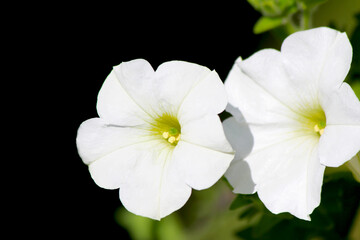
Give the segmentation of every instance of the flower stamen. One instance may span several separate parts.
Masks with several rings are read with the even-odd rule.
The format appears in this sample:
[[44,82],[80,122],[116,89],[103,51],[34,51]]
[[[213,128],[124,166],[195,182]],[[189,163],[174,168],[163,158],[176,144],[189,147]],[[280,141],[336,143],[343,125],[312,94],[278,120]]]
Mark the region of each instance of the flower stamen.
[[314,131],[320,135],[321,137],[322,133],[323,135],[324,129],[326,125],[325,121],[322,121],[318,122],[316,125],[315,123],[314,130]]
[[169,132],[163,132],[162,136],[164,137],[162,138],[168,139],[169,137]]
[[168,139],[168,142],[172,144],[173,143],[175,142],[175,138],[176,137],[172,136]]
[[167,131],[162,133],[162,137],[167,140],[170,144],[177,144],[177,143],[180,139],[181,134],[179,133],[177,129],[173,128],[171,128],[167,133]]
[[318,124],[317,123],[314,127],[314,131],[320,134],[321,136],[323,134],[324,130],[324,128],[319,128]]

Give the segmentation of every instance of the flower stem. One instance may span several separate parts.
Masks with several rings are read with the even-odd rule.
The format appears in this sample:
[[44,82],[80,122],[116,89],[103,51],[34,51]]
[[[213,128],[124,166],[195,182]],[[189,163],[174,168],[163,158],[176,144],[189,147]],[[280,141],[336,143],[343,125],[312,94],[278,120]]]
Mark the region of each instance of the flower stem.
[[310,29],[312,26],[312,17],[311,10],[307,9],[308,10],[303,10],[302,13],[301,21],[300,25],[301,24],[300,28],[303,30]]
[[293,34],[291,33],[296,33],[294,32],[298,31],[298,29],[291,19],[290,17],[287,22],[284,26],[285,26],[285,31],[286,29],[287,36]]
[[351,227],[349,232],[348,239],[353,240],[359,240],[360,238],[360,205],[357,210],[357,212],[355,216]]
[[345,164],[347,168],[351,171],[355,179],[359,182],[360,182],[360,152],[358,152],[354,157]]

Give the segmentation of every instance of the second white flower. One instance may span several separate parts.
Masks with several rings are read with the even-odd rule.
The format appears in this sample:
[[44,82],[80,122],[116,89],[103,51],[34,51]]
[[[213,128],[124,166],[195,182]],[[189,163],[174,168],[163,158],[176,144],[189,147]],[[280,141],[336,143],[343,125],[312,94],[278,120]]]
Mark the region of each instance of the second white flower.
[[[225,120],[224,125],[225,131],[237,154],[226,174],[236,193],[252,193],[256,191],[268,209],[274,213],[289,212],[299,218],[310,220],[309,214],[320,204],[320,196],[325,166],[337,167],[352,158],[360,149],[360,103],[349,85],[343,82],[349,70],[352,56],[352,49],[346,34],[327,28],[318,28],[292,34],[282,43],[281,52],[273,49],[266,49],[256,53],[246,60],[238,59],[232,69],[225,83],[225,87],[228,93],[230,105],[228,109],[235,117]],[[253,146],[249,146],[243,138],[247,134],[247,123],[253,137]]]

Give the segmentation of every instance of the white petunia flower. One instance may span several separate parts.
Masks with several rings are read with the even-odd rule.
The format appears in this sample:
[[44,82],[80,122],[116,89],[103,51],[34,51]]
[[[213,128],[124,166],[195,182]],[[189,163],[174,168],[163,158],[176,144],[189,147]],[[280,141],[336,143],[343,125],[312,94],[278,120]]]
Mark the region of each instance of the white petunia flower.
[[98,95],[97,110],[100,118],[94,118],[83,122],[79,128],[76,140],[79,154],[85,164],[89,165],[90,174],[98,186],[108,189],[115,189],[120,188],[120,199],[126,209],[135,214],[159,220],[183,206],[190,196],[192,188],[199,190],[212,186],[225,172],[234,156],[233,150],[225,137],[221,122],[217,114],[225,109],[227,102],[227,96],[223,85],[217,73],[199,65],[180,61],[172,61],[161,64],[155,72],[147,61],[139,59],[122,63],[114,68],[105,81]]
[[[325,166],[336,167],[351,159],[360,149],[360,103],[349,85],[343,82],[350,67],[352,55],[352,49],[346,34],[323,27],[295,33],[283,41],[281,52],[271,49],[266,49],[256,53],[244,61],[240,58],[236,61],[225,83],[230,105],[228,110],[235,116],[224,121],[225,133],[237,153],[238,153],[225,175],[237,193],[252,193],[257,191],[260,198],[272,213],[289,212],[299,218],[310,220],[309,214],[319,205],[322,182]],[[245,131],[248,124],[253,137],[253,145],[245,144],[242,135]],[[242,154],[251,151],[250,155]]]

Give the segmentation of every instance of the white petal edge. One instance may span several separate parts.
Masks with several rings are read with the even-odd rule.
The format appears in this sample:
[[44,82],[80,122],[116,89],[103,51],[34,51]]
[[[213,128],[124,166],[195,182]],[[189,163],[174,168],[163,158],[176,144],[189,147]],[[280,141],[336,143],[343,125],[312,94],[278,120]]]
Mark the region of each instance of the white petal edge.
[[99,186],[106,189],[115,189],[119,188],[123,184],[125,184],[133,173],[134,169],[138,166],[138,162],[144,155],[143,150],[136,144],[120,148],[96,160],[89,164],[89,171],[94,182]]
[[267,169],[266,177],[255,180],[257,190],[259,197],[270,211],[276,214],[283,212],[288,212],[301,219],[310,220],[309,216],[320,203],[321,189],[325,167],[319,163],[317,147],[317,140],[305,137],[301,137],[283,142],[249,155],[246,160],[252,171],[257,172],[262,168],[264,160],[271,163],[271,168]]
[[126,209],[131,212],[138,215],[151,218],[157,220],[159,220],[182,207],[191,195],[191,188],[180,178],[177,170],[174,166],[174,163],[172,157],[172,152],[165,149],[159,152],[157,150],[144,152],[132,172],[128,177],[127,181],[120,186],[120,199]]
[[320,27],[318,28],[302,31],[292,34],[285,39],[281,47],[281,53],[284,59],[284,64],[290,79],[297,85],[308,85],[314,82],[321,88],[326,88],[331,89],[338,88],[345,78],[350,68],[352,57],[352,48],[349,40],[346,34],[326,27]]
[[220,119],[218,115],[206,115],[204,117],[187,122],[183,125],[180,121],[181,127],[181,139],[188,142],[218,151],[232,153],[234,152],[231,146],[227,140],[225,136],[222,124]]
[[149,141],[150,139],[144,131],[140,129],[129,127],[121,127],[110,124],[104,120],[100,118],[93,118],[83,122],[78,129],[76,141],[78,152],[80,156],[85,164],[89,164],[94,161],[120,148],[134,144],[140,142]]
[[156,98],[157,98],[160,110],[163,111],[170,112],[176,115],[177,114],[182,103],[187,96],[197,84],[211,72],[208,68],[197,64],[183,61],[170,61],[161,64],[157,69],[155,75],[154,87],[154,91],[156,91]]
[[327,94],[322,94],[321,102],[326,115],[326,126],[319,143],[319,154],[321,163],[327,166],[333,167],[337,167],[341,165],[352,158],[360,149],[360,102],[351,88],[347,83],[343,83],[339,89]]
[[173,152],[173,160],[176,168],[179,172],[186,183],[191,187],[197,190],[205,189],[210,187],[218,181],[223,175],[227,169],[230,163],[234,157],[234,153],[227,153],[221,152],[198,145],[197,145],[180,140]]
[[216,72],[217,71],[212,71],[205,76],[199,81],[194,86],[185,98],[181,104],[178,115],[179,120],[184,123],[203,116],[209,114],[218,114],[224,111],[228,101],[226,92],[223,83]]
[[[244,61],[240,58],[237,59],[230,72],[225,82],[225,88],[228,95],[229,103],[232,107],[237,108],[241,111],[248,123],[284,123],[297,118],[297,114],[286,104],[291,102],[288,98],[284,96],[291,88],[286,89],[284,86],[288,86],[286,77],[279,66],[272,68],[269,67],[263,70],[259,69],[259,66],[268,65],[274,63],[274,59],[279,59],[280,53],[274,50],[263,50],[253,55],[249,63],[249,59]],[[270,71],[274,78],[270,81],[265,79]],[[268,63],[256,64],[257,60]],[[245,65],[247,72],[242,71]],[[265,73],[264,77],[260,75],[260,72]],[[281,79],[285,82],[283,85]],[[295,96],[296,92],[292,95]]]
[[[108,76],[102,86],[98,94],[97,109],[99,116],[110,123],[126,126],[136,126],[144,123],[144,119],[146,119],[150,116],[145,112],[143,106],[139,104],[136,91],[142,89],[143,98],[152,98],[148,95],[153,91],[149,90],[147,93],[143,88],[150,86],[141,83],[154,73],[150,65],[146,60],[139,59],[128,62],[124,62],[114,68]],[[131,87],[123,84],[130,82]],[[149,83],[151,81],[145,81]]]

